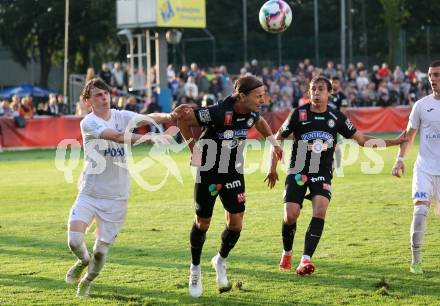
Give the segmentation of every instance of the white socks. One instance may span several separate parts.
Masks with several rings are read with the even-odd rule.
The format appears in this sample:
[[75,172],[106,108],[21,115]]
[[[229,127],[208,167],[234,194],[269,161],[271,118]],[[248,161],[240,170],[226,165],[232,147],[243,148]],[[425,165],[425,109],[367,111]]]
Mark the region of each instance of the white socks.
[[421,250],[423,242],[426,225],[426,221],[429,211],[429,207],[425,205],[416,205],[414,208],[412,224],[411,225],[410,235],[412,255],[412,263],[421,263]]
[[78,232],[68,231],[68,245],[70,249],[78,258],[84,265],[88,264],[90,260],[90,256],[84,241],[84,233]]
[[93,256],[88,267],[88,271],[85,277],[83,277],[89,281],[92,281],[98,276],[104,265],[109,248],[108,249],[109,244],[99,240],[96,240],[95,243],[93,250]]

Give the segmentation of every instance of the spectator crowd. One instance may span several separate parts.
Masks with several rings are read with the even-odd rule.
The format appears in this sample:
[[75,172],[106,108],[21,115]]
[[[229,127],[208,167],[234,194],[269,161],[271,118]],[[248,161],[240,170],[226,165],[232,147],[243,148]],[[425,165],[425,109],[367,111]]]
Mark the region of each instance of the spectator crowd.
[[[381,107],[405,105],[412,106],[416,100],[429,93],[430,88],[427,75],[415,67],[411,66],[404,70],[399,66],[390,67],[385,63],[373,66],[370,70],[361,62],[351,64],[344,70],[341,65],[329,61],[324,68],[314,66],[309,59],[304,59],[294,68],[287,64],[277,67],[260,66],[255,59],[241,67],[238,75],[229,74],[226,66],[202,68],[196,63],[184,65],[179,70],[171,64],[167,68],[168,83],[172,95],[174,107],[184,103],[200,106],[208,106],[232,93],[234,81],[237,77],[252,74],[261,78],[265,85],[271,102],[264,106],[264,111],[283,111],[308,103],[307,87],[310,80],[317,75],[325,75],[330,78],[337,77],[341,82],[341,89],[347,98],[347,107]],[[104,63],[96,75],[93,67],[87,70],[85,82],[97,75],[113,88],[111,98],[112,108],[128,110],[143,113],[161,112],[161,108],[158,102],[158,94],[154,87],[156,80],[155,69],[151,69],[150,78],[153,85],[153,94],[149,100],[145,91],[128,92],[131,85],[129,70],[129,65],[116,62],[111,65]],[[69,114],[69,110],[62,95],[51,94],[47,101],[40,101],[35,102],[31,96],[20,98],[13,96],[11,101],[3,100],[0,104],[0,116],[31,118],[36,115],[60,116]],[[90,111],[81,100],[76,103],[74,114],[82,117]]]

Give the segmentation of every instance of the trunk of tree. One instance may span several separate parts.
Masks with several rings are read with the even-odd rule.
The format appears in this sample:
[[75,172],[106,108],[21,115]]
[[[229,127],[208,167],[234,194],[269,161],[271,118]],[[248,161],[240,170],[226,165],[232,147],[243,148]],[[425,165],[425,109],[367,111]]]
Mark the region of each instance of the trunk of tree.
[[51,68],[51,59],[52,55],[48,47],[48,43],[47,39],[44,35],[40,35],[38,40],[39,46],[40,68],[40,80],[39,85],[47,89],[48,85],[48,80]]

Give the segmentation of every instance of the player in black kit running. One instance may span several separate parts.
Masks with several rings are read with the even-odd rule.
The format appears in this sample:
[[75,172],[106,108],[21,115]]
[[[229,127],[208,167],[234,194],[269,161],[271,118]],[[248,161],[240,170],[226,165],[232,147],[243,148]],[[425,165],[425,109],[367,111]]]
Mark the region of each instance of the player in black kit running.
[[[194,223],[190,233],[190,238],[192,261],[190,269],[189,292],[194,297],[200,296],[202,291],[200,259],[203,246],[210,223],[216,198],[219,194],[225,210],[226,226],[221,236],[221,245],[218,253],[211,261],[216,273],[216,279],[221,289],[230,287],[226,273],[226,258],[238,240],[240,235],[245,207],[245,185],[243,173],[243,150],[248,131],[254,125],[262,136],[268,139],[275,148],[276,155],[281,159],[282,152],[267,123],[259,114],[259,107],[265,103],[266,92],[262,82],[254,76],[246,76],[238,79],[235,84],[234,93],[216,105],[206,108],[201,108],[189,112],[178,121],[178,126],[192,153],[192,164],[197,167],[197,174],[195,188],[195,206],[196,214]],[[202,133],[197,143],[192,134],[191,127],[202,126]]]
[[[296,229],[296,223],[299,216],[304,198],[312,200],[313,216],[305,236],[304,252],[299,265],[296,270],[296,274],[303,275],[314,273],[315,267],[311,262],[311,258],[318,244],[323,231],[326,212],[331,198],[331,186],[333,155],[338,133],[345,137],[355,139],[361,147],[369,140],[378,138],[367,136],[358,131],[344,114],[336,109],[327,107],[331,93],[332,85],[326,77],[318,76],[311,80],[309,87],[310,103],[296,109],[291,113],[276,135],[276,140],[283,140],[293,133],[294,139],[291,161],[285,183],[284,210],[284,217],[282,227],[282,234],[284,251],[281,258],[280,265],[280,270],[290,270],[293,241]],[[266,178],[269,187],[272,189],[279,177],[276,170],[277,160],[272,154],[271,168]],[[397,139],[383,140],[386,146],[398,145],[406,140],[404,132]],[[307,188],[310,193],[306,196]]]

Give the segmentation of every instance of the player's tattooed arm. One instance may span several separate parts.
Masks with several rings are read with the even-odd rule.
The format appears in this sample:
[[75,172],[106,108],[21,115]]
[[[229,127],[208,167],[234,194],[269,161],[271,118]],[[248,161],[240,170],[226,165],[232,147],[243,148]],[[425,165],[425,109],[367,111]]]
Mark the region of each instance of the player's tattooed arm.
[[193,112],[192,109],[190,111],[186,112],[183,113],[181,117],[177,120],[177,125],[180,130],[182,136],[185,140],[192,154],[194,146],[197,140],[194,136],[193,134],[192,127],[199,127],[199,124],[195,116],[194,110]]

